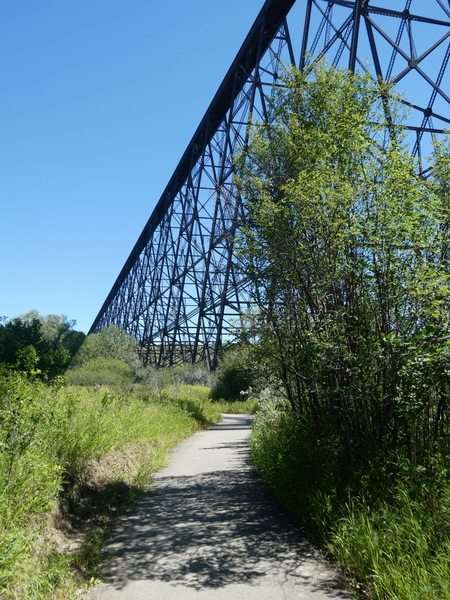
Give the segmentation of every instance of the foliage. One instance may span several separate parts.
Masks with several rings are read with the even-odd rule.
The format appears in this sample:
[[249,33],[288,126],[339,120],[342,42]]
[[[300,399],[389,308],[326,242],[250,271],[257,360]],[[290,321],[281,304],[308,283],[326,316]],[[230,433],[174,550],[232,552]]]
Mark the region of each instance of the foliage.
[[204,363],[197,363],[195,364],[185,364],[161,368],[150,365],[144,367],[138,372],[136,380],[140,383],[149,385],[160,390],[168,387],[172,385],[180,385],[203,386],[211,387],[216,382],[216,375],[208,369]]
[[254,414],[258,406],[258,399],[252,396],[242,400],[238,401],[234,400],[227,402],[222,401],[218,400],[213,401],[212,406],[217,413],[232,414]]
[[208,369],[204,363],[198,363],[196,364],[188,364],[170,369],[170,376],[174,383],[188,385],[212,387],[216,380],[216,375]]
[[7,320],[5,324],[0,324],[0,362],[10,367],[44,379],[52,379],[63,374],[72,357],[76,353],[84,338],[84,333],[72,330],[76,321],[69,321],[65,315],[52,315],[42,316],[34,310],[22,316],[11,320]]
[[254,384],[257,373],[255,369],[255,362],[251,360],[251,349],[247,346],[240,346],[226,351],[217,371],[217,379],[211,390],[211,398],[216,401],[221,400],[227,402],[242,400],[242,394],[245,392]]
[[[36,547],[39,543],[40,531],[45,525],[44,515],[54,506],[61,488],[62,467],[51,458],[58,443],[60,428],[68,412],[56,402],[57,388],[48,388],[39,382],[31,383],[20,374],[12,373],[0,380],[0,593],[9,595],[13,587],[12,581],[20,580],[15,591],[18,597],[27,597],[26,578],[36,562]],[[40,586],[42,582],[39,571],[32,584]]]
[[[373,591],[373,599],[395,598],[407,600],[440,600],[450,598],[450,565],[449,561],[450,539],[448,528],[448,521],[444,532],[436,530],[435,524],[420,504],[411,500],[408,496],[408,491],[400,486],[396,488],[398,503],[395,507],[385,503],[374,510],[363,504],[349,508],[345,515],[339,521],[332,533],[329,548],[348,570]],[[446,509],[448,510],[450,489],[446,488]]]
[[147,386],[135,386],[135,392],[138,394],[144,394],[143,398],[150,398],[157,399],[161,402],[174,402],[190,413],[198,422],[204,426],[210,425],[220,420],[222,413],[227,413],[250,414],[254,413],[257,405],[257,400],[254,396],[249,398],[244,396],[241,401],[232,400],[230,402],[211,400],[211,389],[205,386],[195,386],[183,384],[172,383],[161,389]]
[[[294,70],[285,75],[285,86],[275,90],[268,123],[253,124],[248,147],[237,160],[238,185],[248,207],[248,217],[238,244],[254,286],[257,306],[250,333],[263,353],[272,358],[293,411],[305,418],[318,437],[338,438],[340,460],[357,479],[368,462],[401,453],[413,463],[425,462],[431,451],[449,452],[449,314],[449,208],[450,154],[448,144],[435,147],[433,180],[418,177],[416,165],[395,125],[397,107],[388,90],[364,77],[321,65],[307,75]],[[386,113],[396,134],[381,147],[381,126],[375,125]]]
[[[450,141],[435,144],[428,177],[422,177],[399,128],[398,101],[382,83],[319,64],[306,75],[291,69],[274,91],[267,122],[253,124],[248,145],[237,160],[237,183],[249,211],[237,245],[254,285],[256,309],[246,317],[251,325],[245,335],[263,356],[271,358],[273,374],[281,383],[261,392],[251,445],[256,466],[294,517],[318,533],[347,570],[366,586],[371,597],[378,599],[450,598],[448,570],[450,487],[448,458],[450,454],[450,331],[449,240]],[[383,133],[386,122],[392,133],[388,140]]]
[[[86,388],[49,386],[26,378],[24,374],[5,371],[0,376],[0,596],[30,600],[75,597],[76,582],[71,567],[89,578],[95,568],[96,552],[102,540],[112,521],[120,512],[120,505],[133,499],[147,485],[150,475],[161,466],[169,449],[203,425],[220,419],[220,415],[207,397],[210,390],[187,386],[175,388],[161,395],[151,387],[137,386],[135,392],[122,388]],[[89,534],[84,547],[75,555],[66,555],[56,547],[51,534],[52,516],[58,507],[75,525],[80,522],[95,524],[97,533]]]
[[111,324],[98,333],[88,335],[71,363],[72,368],[79,367],[95,359],[101,358],[119,360],[125,363],[132,369],[134,373],[138,373],[142,366],[138,354],[138,344],[136,338],[115,325]]
[[73,330],[76,324],[76,320],[69,320],[66,314],[58,315],[51,314],[44,316],[40,315],[37,310],[31,310],[18,318],[23,322],[28,323],[36,320],[40,321],[42,337],[55,349],[62,347],[68,350],[71,356],[74,356],[86,336],[83,332]]
[[109,385],[118,386],[132,383],[135,377],[130,367],[124,362],[117,359],[99,357],[86,362],[78,368],[67,371],[66,377],[66,381],[68,385],[91,386],[96,386]]
[[[281,503],[285,506],[292,516],[313,530],[323,534],[328,526],[327,511],[330,507],[330,493],[335,498],[341,485],[340,493],[345,485],[333,441],[329,439],[325,440],[317,438],[314,429],[305,418],[293,411],[290,404],[284,395],[282,382],[263,388],[259,395],[255,419],[250,441],[252,457],[257,468],[265,480],[275,491]],[[323,507],[324,515],[318,507]]]
[[220,420],[221,418],[220,412],[213,406],[209,397],[210,389],[205,386],[196,386],[172,383],[163,388],[151,388],[144,386],[145,393],[158,399],[159,402],[167,402],[175,404],[184,410],[199,423],[202,427],[206,427]]
[[429,470],[413,466],[408,460],[399,461],[393,473],[378,463],[374,474],[369,471],[361,478],[357,489],[350,490],[346,484],[348,478],[342,468],[332,439],[319,439],[307,421],[292,410],[290,404],[276,388],[267,388],[261,393],[251,438],[252,457],[258,470],[273,489],[279,500],[294,518],[320,536],[342,567],[364,587],[365,594],[376,600],[391,598],[398,600],[422,599],[441,600],[450,598],[449,573],[450,526],[448,516],[450,509],[450,483],[448,477],[449,457],[436,456]]

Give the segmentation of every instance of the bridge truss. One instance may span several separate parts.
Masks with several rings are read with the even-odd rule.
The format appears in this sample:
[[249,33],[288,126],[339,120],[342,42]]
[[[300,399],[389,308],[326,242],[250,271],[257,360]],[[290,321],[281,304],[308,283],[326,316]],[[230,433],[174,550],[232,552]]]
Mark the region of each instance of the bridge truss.
[[404,95],[404,102],[411,111],[405,126],[410,132],[413,153],[420,159],[430,148],[430,138],[450,129],[450,0],[267,0],[252,27],[104,303],[90,330],[96,332],[113,323],[139,339],[142,361],[160,366],[202,360],[213,369],[224,342],[231,337],[252,303],[251,290],[234,249],[235,234],[245,215],[245,206],[233,185],[233,154],[245,144],[250,113],[257,119],[265,120],[267,103],[283,64],[293,64],[302,69],[308,69],[314,61],[326,56],[328,64],[369,72],[373,77],[394,83]]

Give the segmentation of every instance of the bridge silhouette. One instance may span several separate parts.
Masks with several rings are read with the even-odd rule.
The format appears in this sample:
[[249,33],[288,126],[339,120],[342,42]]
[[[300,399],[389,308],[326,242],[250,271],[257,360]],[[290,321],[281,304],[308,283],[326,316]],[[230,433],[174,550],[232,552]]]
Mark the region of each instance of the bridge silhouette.
[[405,125],[421,169],[427,172],[421,158],[430,150],[431,138],[450,129],[450,81],[448,65],[450,57],[450,0],[271,0],[267,0],[261,10],[115,282],[89,332],[97,332],[113,323],[138,338],[143,363],[162,366],[184,362],[204,361],[210,368],[214,368],[224,342],[231,338],[252,304],[251,288],[234,247],[235,236],[245,215],[245,205],[233,185],[233,155],[247,142],[249,115],[261,120],[267,119],[267,104],[284,64],[292,64],[305,71],[316,61],[325,58],[329,64],[355,71],[368,71],[373,78],[393,83],[403,94],[403,101],[410,111]]

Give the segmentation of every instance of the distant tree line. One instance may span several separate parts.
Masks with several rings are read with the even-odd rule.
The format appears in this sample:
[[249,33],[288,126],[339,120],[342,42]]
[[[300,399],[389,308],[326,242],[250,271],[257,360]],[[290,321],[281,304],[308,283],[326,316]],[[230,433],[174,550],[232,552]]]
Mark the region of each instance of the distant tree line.
[[69,384],[96,385],[121,384],[134,381],[143,375],[142,363],[139,357],[137,340],[115,325],[108,326],[101,332],[88,335],[74,329],[76,322],[68,319],[66,315],[52,315],[42,316],[35,309],[13,319],[2,318],[0,322],[0,365],[9,370],[15,370],[45,381],[50,381],[64,374]]
[[68,319],[66,315],[53,315],[41,316],[35,309],[23,315],[12,319],[3,318],[0,323],[0,364],[10,369],[15,369],[32,374],[44,380],[50,380],[64,373],[86,337],[84,333],[73,329],[76,322]]

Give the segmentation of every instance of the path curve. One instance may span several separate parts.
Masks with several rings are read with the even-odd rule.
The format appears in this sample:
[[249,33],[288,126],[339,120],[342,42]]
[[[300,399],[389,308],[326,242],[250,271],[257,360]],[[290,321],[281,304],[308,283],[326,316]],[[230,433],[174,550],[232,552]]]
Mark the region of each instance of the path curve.
[[155,476],[155,482],[131,515],[116,527],[105,551],[112,555],[104,576],[105,583],[92,589],[90,595],[93,600],[249,600],[326,600],[350,598],[350,594],[336,586],[334,572],[279,509],[251,466],[247,442],[252,420],[251,415],[224,415],[223,422],[196,434],[178,446],[171,456],[170,464]]

